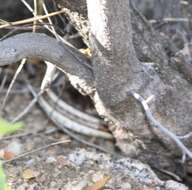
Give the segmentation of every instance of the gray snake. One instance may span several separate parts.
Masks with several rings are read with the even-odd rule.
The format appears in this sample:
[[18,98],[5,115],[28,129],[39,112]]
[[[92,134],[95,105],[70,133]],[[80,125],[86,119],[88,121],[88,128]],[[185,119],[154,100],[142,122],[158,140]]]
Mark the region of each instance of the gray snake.
[[92,94],[94,87],[94,81],[92,69],[91,69],[89,60],[82,54],[79,51],[65,43],[60,42],[55,39],[44,34],[38,33],[24,33],[22,34],[18,34],[12,37],[7,38],[7,39],[0,41],[0,66],[10,65],[24,58],[31,58],[33,57],[48,61],[52,63],[66,74],[74,87],[80,91],[85,94]]
[[[59,42],[55,39],[44,34],[38,33],[22,33],[24,34],[19,34],[1,41],[0,42],[0,67],[13,64],[20,60],[24,58],[38,58],[42,60],[49,61],[65,73],[69,79],[72,85],[82,93],[88,95],[93,96],[95,91],[93,73],[90,63],[89,59],[77,50],[66,43]],[[85,123],[85,126],[82,126],[81,129],[77,129],[81,124],[77,124],[68,118],[69,114],[61,116],[60,113],[54,112],[56,116],[53,118],[51,118],[54,122],[56,118],[63,124],[69,126],[69,128],[77,127],[74,130],[78,132],[83,129],[82,134],[95,136],[105,138],[111,139],[113,137],[109,133],[98,130],[91,127],[89,118]],[[48,114],[53,108],[41,98],[40,97],[39,102],[44,111]],[[76,118],[77,114],[73,112],[70,113]],[[101,124],[98,119],[95,125],[99,125]],[[42,102],[44,101],[44,105]]]

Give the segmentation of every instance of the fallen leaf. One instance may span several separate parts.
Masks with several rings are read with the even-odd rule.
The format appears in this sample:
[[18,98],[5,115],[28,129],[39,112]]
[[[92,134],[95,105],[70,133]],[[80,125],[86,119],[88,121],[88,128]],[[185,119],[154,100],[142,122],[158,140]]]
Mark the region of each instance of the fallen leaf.
[[83,190],[99,190],[103,188],[110,179],[112,177],[108,176],[105,176],[103,177],[97,181],[92,185],[88,187],[87,187]]
[[3,157],[5,160],[9,160],[15,157],[15,153],[10,151],[4,151],[4,153]]
[[23,150],[23,145],[19,142],[21,141],[15,140],[13,140],[13,141],[9,143],[7,147],[6,146],[5,151],[15,153],[13,154],[17,155],[21,154]]

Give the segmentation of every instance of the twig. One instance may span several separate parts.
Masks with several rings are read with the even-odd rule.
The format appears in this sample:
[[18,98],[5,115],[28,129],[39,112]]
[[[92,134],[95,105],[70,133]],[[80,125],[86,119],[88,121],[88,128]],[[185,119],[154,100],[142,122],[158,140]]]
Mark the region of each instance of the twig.
[[[44,27],[48,30],[54,35],[55,35],[56,38],[62,41],[63,40],[65,40],[58,34],[57,33],[54,28],[53,26],[52,28],[52,21],[50,20],[48,20],[50,24],[50,28],[47,24],[44,24],[42,19],[39,19],[38,21],[43,24]],[[34,11],[30,5],[24,0],[20,0],[28,9],[35,17]],[[44,5],[44,10],[46,14],[48,17],[49,19],[49,16],[47,15],[49,15],[47,11],[45,6]],[[68,44],[69,46],[69,43]]]
[[45,61],[46,66],[46,70],[42,81],[41,84],[41,88],[40,86],[41,90],[42,90],[49,87],[51,83],[53,80],[54,75],[56,71],[56,66],[51,63],[47,61]]
[[60,130],[61,130],[69,136],[75,140],[81,143],[94,148],[98,150],[109,154],[113,155],[117,156],[116,155],[115,153],[108,150],[100,146],[93,143],[87,141],[81,138],[80,138],[71,131],[70,131],[64,127],[58,122],[53,120],[53,122],[54,122],[56,126],[58,126]]
[[3,110],[7,101],[8,97],[9,94],[11,90],[16,79],[18,75],[21,71],[23,67],[26,62],[26,61],[25,57],[24,59],[22,59],[21,63],[17,69],[10,84],[4,99],[1,107],[1,110]]
[[[0,92],[2,92],[4,87],[7,80],[7,75],[6,73],[4,77],[3,75],[3,79],[0,86]],[[6,92],[7,92],[7,91],[6,90]]]
[[9,22],[5,24],[1,25],[0,24],[0,29],[5,28],[11,26],[19,25],[33,22],[42,19],[40,20],[45,19],[47,19],[49,17],[55,16],[64,12],[64,10],[60,10],[60,11],[53,12],[48,14],[49,15],[38,16],[31,18],[26,19],[13,22]]
[[160,167],[152,166],[150,165],[151,168],[156,170],[164,174],[165,175],[166,175],[179,182],[183,182],[182,181],[181,177],[180,177],[174,173],[170,171],[164,169],[158,168]]
[[[46,72],[42,81],[41,88],[41,89],[45,88],[50,85],[50,84],[52,81],[54,75],[56,71],[56,66],[53,64],[47,61],[45,61],[47,68],[46,67]],[[53,28],[53,23],[50,17],[48,17],[48,20],[52,31],[57,40],[59,40],[58,34],[57,33],[54,27]],[[44,0],[42,0],[42,6],[45,13],[47,15],[49,14],[46,6]]]
[[[189,22],[189,19],[187,18],[163,18],[162,20],[161,18],[160,22],[166,23],[170,23],[183,22]],[[152,24],[158,23],[159,21],[159,20],[150,20],[148,21]]]
[[35,96],[34,98],[30,103],[19,115],[14,118],[11,122],[14,123],[18,121],[30,111],[36,103],[41,95],[44,93],[44,90],[42,90],[37,94],[36,98]]
[[130,4],[132,9],[140,18],[145,25],[147,28],[148,26],[148,28],[152,33],[153,29],[152,31],[152,26],[151,25],[145,17],[137,8],[132,1],[133,0],[130,0]]
[[[29,90],[27,89],[22,88],[24,89],[13,89],[8,93],[11,94],[25,94],[29,92]],[[7,89],[3,89],[1,90],[0,88],[0,94],[6,94],[7,93]]]
[[19,138],[26,137],[27,136],[36,134],[44,131],[44,129],[42,130],[41,128],[41,130],[34,132],[36,133],[32,132],[28,132],[16,134],[7,136],[3,136],[0,140],[0,141],[14,139],[15,138]]
[[48,134],[50,134],[55,132],[59,130],[55,127],[53,127],[51,128],[41,129],[37,131],[33,132],[28,132],[16,134],[7,136],[2,136],[4,137],[0,138],[0,141],[13,139],[16,138],[20,138],[28,136],[33,136],[38,134],[39,133],[45,132],[43,133]]
[[60,141],[46,145],[39,148],[35,149],[31,151],[26,152],[17,156],[13,158],[2,162],[2,164],[6,164],[19,159],[24,157],[30,154],[35,153],[48,148],[52,146],[54,146],[67,143],[72,142],[69,140],[64,140]]
[[[37,0],[33,0],[34,8],[34,13],[35,17],[38,16],[38,9]],[[33,21],[33,32],[37,31],[36,30],[36,27],[37,21]]]
[[175,142],[180,149],[181,149],[182,153],[182,160],[184,163],[187,155],[191,160],[192,158],[192,153],[181,141],[177,136],[166,128],[153,117],[152,112],[151,112],[149,107],[144,98],[139,95],[138,93],[132,92],[131,91],[127,94],[130,95],[132,95],[134,98],[140,102],[145,112],[146,116],[148,120],[153,126],[157,128],[163,133]]
[[191,132],[187,134],[182,136],[178,136],[179,139],[187,139],[191,137],[192,136],[192,132]]
[[[54,26],[52,21],[50,17],[48,17],[48,20],[51,28],[55,37],[58,39],[58,35],[54,27],[52,26]],[[47,8],[44,2],[44,0],[42,0],[42,3],[43,9],[46,15],[49,15]]]

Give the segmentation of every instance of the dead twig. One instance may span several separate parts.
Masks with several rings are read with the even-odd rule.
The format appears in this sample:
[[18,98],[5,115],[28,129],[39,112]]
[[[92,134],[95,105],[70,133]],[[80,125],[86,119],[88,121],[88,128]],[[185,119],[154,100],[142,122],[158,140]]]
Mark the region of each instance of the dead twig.
[[164,169],[158,168],[160,167],[151,166],[152,168],[153,170],[153,168],[158,171],[165,175],[168,175],[166,176],[170,177],[175,180],[179,182],[183,182],[182,181],[181,177],[180,177],[174,173],[170,171]]
[[[0,92],[2,92],[4,88],[5,84],[7,80],[7,75],[6,73],[3,77],[3,79],[0,86]],[[7,94],[7,89],[6,92]]]
[[54,127],[50,127],[52,128],[41,129],[37,131],[21,133],[7,136],[2,136],[4,137],[0,138],[0,141],[13,139],[18,138],[22,138],[28,136],[34,136],[40,133],[43,133],[44,131],[44,134],[50,134],[58,131],[58,129]]
[[21,71],[23,67],[26,62],[26,61],[25,57],[24,60],[23,58],[20,64],[16,71],[10,84],[4,99],[1,107],[1,110],[3,110],[7,101],[8,97],[10,92],[17,77]]
[[30,112],[30,111],[33,107],[38,101],[39,97],[45,92],[45,90],[41,90],[37,95],[23,111],[10,122],[14,123],[18,121],[22,119],[21,118],[25,116],[26,114]]
[[191,137],[192,136],[192,132],[191,132],[187,134],[182,136],[178,136],[179,139],[187,139]]
[[13,26],[24,24],[30,23],[35,21],[39,21],[41,18],[41,20],[43,19],[47,19],[49,17],[55,16],[64,12],[64,10],[60,10],[60,11],[53,12],[48,14],[49,15],[38,16],[31,18],[26,19],[13,22],[6,22],[6,24],[0,25],[0,29],[8,27]]
[[115,153],[108,150],[100,146],[93,143],[87,141],[81,138],[76,135],[71,131],[62,126],[61,124],[56,121],[52,121],[57,125],[55,126],[58,126],[60,130],[61,130],[68,135],[68,136],[77,141],[90,147],[96,148],[95,149],[103,152],[106,153],[117,156]]
[[128,95],[132,95],[134,98],[140,102],[145,112],[145,114],[148,120],[151,125],[157,128],[163,133],[175,142],[182,152],[182,161],[185,162],[187,155],[191,160],[192,158],[192,153],[182,142],[179,137],[172,132],[170,131],[166,128],[153,117],[152,112],[151,112],[149,107],[145,99],[137,93],[135,92],[129,92]]
[[2,164],[6,164],[11,162],[14,161],[18,160],[19,159],[29,155],[30,154],[32,154],[40,151],[51,147],[54,146],[67,143],[72,142],[69,140],[64,140],[56,142],[43,146],[38,148],[31,151],[26,152],[17,156],[13,158],[2,162]]
[[[24,94],[29,93],[29,90],[27,89],[22,88],[24,89],[13,89],[8,93],[11,94]],[[1,90],[0,88],[0,96],[2,94],[6,94],[7,93],[7,89],[3,89]]]
[[169,17],[171,18],[163,18],[163,19],[159,21],[160,20],[151,20],[149,21],[152,25],[153,24],[160,22],[163,22],[163,24],[170,23],[183,23],[184,22],[185,23],[191,21],[187,18],[173,18]]

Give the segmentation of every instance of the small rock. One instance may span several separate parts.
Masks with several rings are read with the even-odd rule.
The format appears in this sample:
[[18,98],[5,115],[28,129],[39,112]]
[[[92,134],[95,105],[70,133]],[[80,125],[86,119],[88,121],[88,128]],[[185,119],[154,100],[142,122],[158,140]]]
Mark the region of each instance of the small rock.
[[58,167],[59,168],[61,169],[62,167],[70,165],[70,162],[62,155],[61,155],[57,157],[57,161]]
[[168,190],[189,190],[185,185],[171,180],[169,180],[165,182],[165,189]]
[[78,166],[82,165],[85,161],[86,160],[86,156],[84,154],[80,154],[77,152],[75,152],[69,155],[69,160],[74,163],[74,164]]
[[6,151],[8,152],[12,152],[14,155],[18,155],[22,153],[23,151],[23,146],[18,140],[14,140],[16,141],[13,141],[7,146]]
[[33,165],[35,161],[35,159],[31,159],[27,161],[26,162],[26,166],[29,167]]
[[83,181],[78,182],[74,183],[76,182],[71,182],[73,183],[70,182],[64,186],[64,189],[67,190],[81,190],[86,189],[84,188],[88,185],[88,181],[85,179],[81,180]]
[[55,157],[51,156],[50,156],[46,159],[46,163],[53,163],[57,161]]
[[130,183],[126,182],[121,185],[122,190],[132,190],[133,189]]

